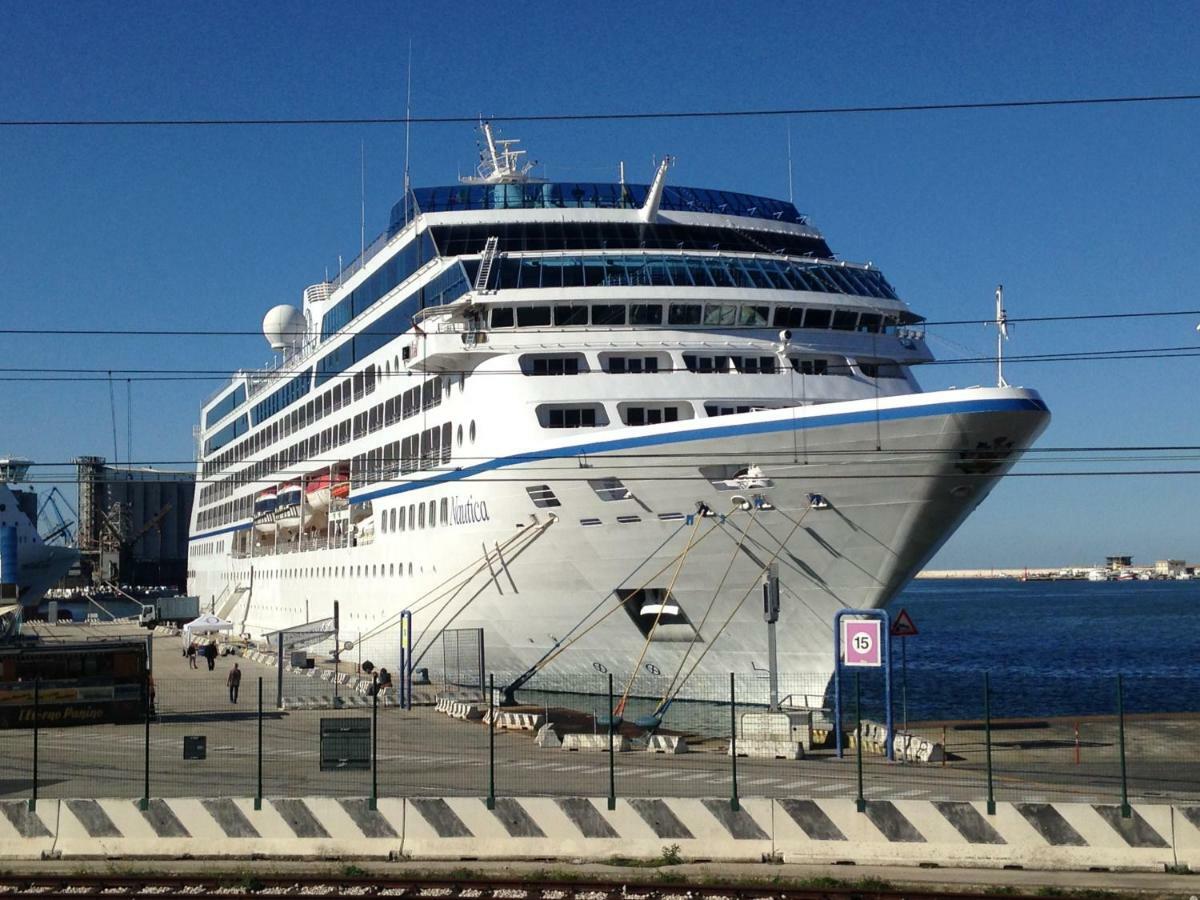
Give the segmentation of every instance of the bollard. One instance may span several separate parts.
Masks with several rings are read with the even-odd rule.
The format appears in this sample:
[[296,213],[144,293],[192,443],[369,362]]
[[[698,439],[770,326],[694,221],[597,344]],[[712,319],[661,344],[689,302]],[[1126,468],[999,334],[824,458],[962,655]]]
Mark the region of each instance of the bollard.
[[1127,819],[1131,817],[1131,808],[1128,797],[1126,759],[1123,695],[1123,677],[1118,673],[1117,678],[1117,696],[1118,730],[1120,757],[1121,794],[1121,817]]
[[607,806],[608,810],[615,810],[616,806],[615,779],[614,723],[614,707],[613,676],[611,671],[608,675],[608,706],[609,710],[608,723],[609,777],[609,790]]
[[990,687],[989,672],[984,672],[984,704],[986,759],[987,783],[987,796],[986,809],[988,815],[993,815],[997,812],[994,796],[992,758],[991,726],[990,717]]
[[36,811],[38,789],[39,771],[39,726],[40,704],[40,678],[35,678],[34,687],[34,698],[33,711],[34,715],[32,740],[33,746],[32,774],[33,778],[31,797],[28,804],[29,811]]
[[259,675],[258,680],[258,778],[256,790],[254,790],[254,809],[258,810],[263,808],[263,677]]
[[730,672],[730,717],[731,725],[731,795],[730,806],[733,811],[738,811],[740,807],[737,778],[736,717],[735,681],[734,673]]
[[372,719],[371,742],[371,792],[368,806],[370,810],[375,810],[377,806],[377,762],[378,758],[377,749],[378,725],[378,691],[377,672],[372,672]]
[[490,811],[495,809],[494,753],[495,719],[494,696],[494,674],[489,673],[488,682],[488,704],[489,708],[488,723],[488,794],[486,802],[486,806]]
[[856,808],[859,813],[864,813],[866,808],[864,792],[862,736],[860,674],[856,669],[855,676],[855,707],[856,729],[856,753],[857,785]]

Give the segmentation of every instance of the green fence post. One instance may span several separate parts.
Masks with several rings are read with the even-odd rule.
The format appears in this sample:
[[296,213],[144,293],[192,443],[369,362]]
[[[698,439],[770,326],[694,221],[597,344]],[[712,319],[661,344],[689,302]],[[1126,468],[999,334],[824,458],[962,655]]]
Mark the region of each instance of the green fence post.
[[986,810],[988,815],[993,815],[997,812],[994,795],[990,707],[990,673],[984,672],[984,707],[985,729],[985,741],[987,784],[987,793]]
[[39,728],[40,706],[40,678],[35,678],[34,687],[34,696],[33,713],[34,717],[32,743],[33,754],[32,769],[33,780],[31,796],[27,807],[31,811],[36,811],[39,776]]
[[1121,817],[1130,819],[1132,812],[1128,797],[1125,733],[1125,724],[1123,700],[1123,675],[1117,674],[1117,683],[1118,736],[1119,740],[1121,788]]
[[737,811],[741,808],[738,795],[737,772],[736,727],[736,712],[735,679],[734,673],[730,672],[730,704],[731,738],[730,748],[731,766],[731,776],[732,780],[730,806],[733,811]]
[[150,720],[153,703],[152,679],[148,667],[145,672],[144,688],[145,692],[144,727],[144,774],[143,795],[139,802],[139,809],[144,811],[148,809],[150,788]]
[[856,809],[859,813],[864,813],[866,809],[866,803],[864,793],[863,750],[861,708],[860,674],[856,669],[855,676],[856,758],[857,782]]
[[613,678],[612,674],[608,672],[608,707],[609,711],[608,722],[609,790],[607,808],[614,811],[616,807],[615,779],[614,722],[614,703]]
[[377,806],[378,791],[377,776],[378,710],[379,706],[377,672],[372,672],[372,720],[371,743],[371,792],[368,806],[370,810],[375,810]]
[[494,692],[494,674],[489,673],[488,682],[488,708],[489,712],[488,719],[489,723],[488,736],[488,793],[486,805],[489,810],[495,810],[494,747],[495,725]]
[[254,810],[261,810],[262,806],[263,784],[263,680],[261,675],[258,679],[257,728],[257,769],[256,792],[254,803]]

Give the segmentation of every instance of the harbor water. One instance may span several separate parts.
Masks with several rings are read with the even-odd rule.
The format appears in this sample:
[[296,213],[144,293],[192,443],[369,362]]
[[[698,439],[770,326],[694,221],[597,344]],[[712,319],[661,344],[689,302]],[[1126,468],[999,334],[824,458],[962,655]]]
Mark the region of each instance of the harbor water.
[[[1200,581],[1021,581],[1012,579],[915,580],[889,608],[893,616],[905,607],[921,632],[906,642],[909,719],[977,719],[982,713],[982,672],[991,674],[993,716],[1065,716],[1113,714],[1116,702],[1116,676],[1123,676],[1126,711],[1175,713],[1200,711],[1200,630],[1194,626],[1200,609]],[[896,677],[899,683],[901,649],[898,640],[894,653]]]

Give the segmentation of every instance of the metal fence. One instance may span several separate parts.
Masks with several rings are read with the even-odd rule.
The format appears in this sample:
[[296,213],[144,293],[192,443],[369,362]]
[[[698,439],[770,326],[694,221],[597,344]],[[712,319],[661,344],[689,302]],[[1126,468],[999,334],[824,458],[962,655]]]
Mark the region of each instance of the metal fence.
[[[692,677],[685,698],[671,702],[660,719],[664,681],[636,679],[625,702],[627,679],[602,673],[540,676],[517,693],[518,707],[493,707],[485,690],[443,682],[414,685],[411,709],[399,704],[396,688],[379,695],[344,656],[340,682],[328,668],[285,670],[280,691],[276,668],[265,655],[222,656],[210,671],[202,657],[194,671],[183,657],[157,651],[152,707],[140,723],[18,728],[0,731],[0,794],[10,798],[337,796],[663,796],[1052,801],[1200,801],[1200,714],[1157,712],[1159,692],[1147,692],[1138,678],[1083,681],[1001,673],[959,673],[944,689],[956,692],[960,716],[943,720],[921,717],[921,711],[947,705],[930,684],[894,703],[899,736],[889,760],[881,727],[886,717],[879,686],[843,679],[842,751],[839,755],[825,678],[780,676],[786,719],[764,719],[765,707],[740,699],[761,696],[761,679],[740,676]],[[1051,697],[1092,697],[1080,715],[1037,716]],[[229,689],[229,674],[236,663],[243,677],[235,698]],[[534,738],[548,720],[554,737]],[[772,732],[783,721],[787,734]]]

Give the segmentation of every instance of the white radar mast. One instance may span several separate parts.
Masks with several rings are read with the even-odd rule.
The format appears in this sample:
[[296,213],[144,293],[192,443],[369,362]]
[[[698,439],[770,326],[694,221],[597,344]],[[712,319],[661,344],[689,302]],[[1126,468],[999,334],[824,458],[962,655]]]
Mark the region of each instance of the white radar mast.
[[529,173],[537,165],[536,161],[521,162],[521,158],[527,151],[512,149],[520,140],[495,138],[490,122],[481,121],[479,128],[484,140],[480,150],[480,161],[474,176],[464,176],[460,178],[460,183],[472,185],[523,183],[543,183],[544,179],[533,177]]

